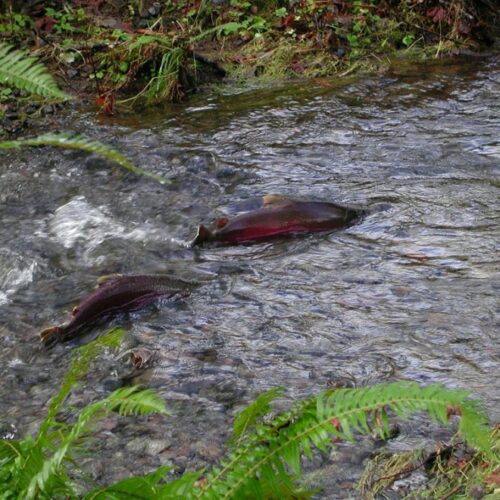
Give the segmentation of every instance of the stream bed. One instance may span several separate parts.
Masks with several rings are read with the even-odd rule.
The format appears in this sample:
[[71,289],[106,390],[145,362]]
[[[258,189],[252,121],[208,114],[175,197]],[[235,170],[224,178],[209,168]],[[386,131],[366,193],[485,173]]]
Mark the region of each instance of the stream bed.
[[[495,57],[428,67],[397,66],[382,76],[337,81],[327,79],[255,89],[233,86],[158,110],[101,119],[90,109],[65,110],[61,128],[111,144],[140,166],[174,181],[170,188],[131,174],[101,158],[74,151],[32,148],[0,154],[0,434],[16,438],[36,430],[67,369],[73,348],[93,338],[91,334],[48,351],[39,348],[38,331],[61,321],[74,304],[91,290],[100,276],[113,273],[163,273],[199,282],[189,297],[125,316],[116,321],[126,329],[123,350],[140,347],[156,354],[150,367],[131,379],[160,391],[173,415],[105,420],[99,431],[98,454],[86,462],[98,484],[115,480],[170,462],[181,470],[209,466],[222,455],[234,413],[262,392],[277,385],[285,387],[283,406],[333,385],[359,385],[402,379],[466,388],[483,401],[493,422],[500,418],[500,396],[498,324],[499,282],[500,64]],[[189,248],[198,224],[251,206],[260,196],[270,193],[332,201],[369,211],[360,222],[343,231],[240,246]],[[325,496],[345,499],[375,445],[370,438],[357,447],[343,445],[332,455]],[[125,357],[106,351],[84,385],[73,392],[70,404],[81,405],[104,396],[120,384],[129,367]],[[403,450],[438,436],[436,428],[421,416],[406,426],[390,446]]]

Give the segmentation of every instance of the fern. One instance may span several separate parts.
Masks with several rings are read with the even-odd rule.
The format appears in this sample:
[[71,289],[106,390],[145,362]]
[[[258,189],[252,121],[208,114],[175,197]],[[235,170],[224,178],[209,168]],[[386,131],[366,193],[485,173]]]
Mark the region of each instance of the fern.
[[25,437],[22,441],[0,440],[0,483],[6,492],[1,498],[34,498],[43,494],[50,497],[76,497],[73,484],[67,474],[65,462],[70,459],[74,451],[81,447],[81,438],[88,434],[97,421],[115,410],[122,415],[141,415],[155,412],[166,413],[164,402],[157,394],[150,390],[139,391],[137,387],[128,387],[117,390],[105,398],[82,409],[74,423],[68,424],[57,421],[56,416],[71,390],[88,371],[97,355],[105,348],[118,346],[123,333],[121,329],[114,328],[105,333],[96,340],[76,350],[69,370],[59,392],[50,403],[47,416],[42,423],[35,439],[29,436]]
[[152,390],[139,391],[136,386],[118,389],[104,399],[86,407],[81,411],[76,422],[67,431],[60,445],[50,458],[44,461],[41,470],[33,476],[27,489],[26,498],[35,498],[37,491],[44,491],[48,482],[57,476],[58,471],[72,444],[88,431],[89,427],[116,409],[120,415],[141,415],[153,413],[167,413],[162,399]]
[[27,56],[25,53],[14,49],[10,45],[0,42],[0,84],[6,84],[42,97],[58,100],[67,100],[73,98],[60,90],[50,73],[46,69],[44,65],[38,62],[36,58]]
[[89,371],[93,362],[103,350],[109,348],[116,349],[120,346],[124,331],[121,327],[108,329],[96,339],[83,346],[76,349],[72,352],[72,359],[68,370],[57,395],[50,401],[47,415],[40,427],[38,434],[38,440],[41,440],[49,429],[54,426],[56,415],[65,399],[67,398],[73,388],[77,386],[79,382]]
[[279,496],[283,486],[293,491],[294,481],[301,473],[301,461],[302,455],[312,458],[312,449],[324,450],[331,446],[331,439],[353,440],[353,432],[370,433],[374,428],[383,433],[388,433],[387,410],[403,418],[417,411],[427,411],[435,421],[446,424],[450,407],[462,414],[458,431],[469,443],[486,453],[491,453],[488,447],[487,420],[484,412],[475,402],[467,401],[468,392],[460,390],[449,390],[435,385],[423,388],[414,383],[395,383],[357,389],[343,389],[324,392],[298,409],[282,416],[269,425],[258,424],[254,431],[246,436],[238,447],[230,453],[220,466],[208,474],[203,486],[197,494],[197,498],[263,498],[267,495],[262,484]]
[[110,486],[99,489],[86,494],[85,500],[127,500],[132,498],[148,500],[155,498],[165,500],[175,500],[179,499],[190,498],[196,483],[199,479],[201,472],[192,472],[184,474],[179,478],[160,485],[159,483],[164,477],[170,469],[170,467],[164,466],[159,468],[154,472],[142,477],[131,477],[118,482]]
[[0,142],[0,149],[5,149],[18,148],[26,146],[46,146],[66,148],[81,150],[102,156],[109,160],[117,163],[128,170],[138,175],[142,175],[147,176],[164,185],[170,184],[170,181],[160,176],[145,170],[134,165],[123,155],[114,149],[99,142],[91,140],[81,135],[73,135],[66,133],[49,133],[34,138]]
[[276,387],[258,396],[254,402],[253,402],[236,415],[233,425],[233,435],[230,442],[236,442],[252,428],[256,425],[257,419],[269,413],[272,409],[271,402],[283,395],[283,388],[279,387]]

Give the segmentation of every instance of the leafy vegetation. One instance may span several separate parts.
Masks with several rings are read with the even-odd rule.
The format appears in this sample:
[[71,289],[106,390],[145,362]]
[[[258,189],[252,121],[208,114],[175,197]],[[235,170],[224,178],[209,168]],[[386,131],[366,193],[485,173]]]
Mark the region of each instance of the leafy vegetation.
[[491,453],[487,454],[468,446],[458,438],[453,439],[451,443],[437,446],[435,452],[429,454],[420,449],[395,454],[384,452],[378,453],[368,464],[359,483],[358,487],[364,498],[374,498],[389,490],[396,480],[404,479],[416,471],[421,470],[425,471],[429,479],[419,490],[413,493],[415,498],[493,498],[499,493],[500,481],[500,429],[497,425],[491,432],[489,437]]
[[[447,390],[437,386],[421,388],[416,384],[406,383],[395,383],[357,389],[343,389],[327,391],[310,400],[302,403],[276,418],[268,425],[257,423],[252,431],[246,434],[236,449],[232,450],[222,464],[207,474],[198,498],[266,498],[271,491],[274,496],[281,498],[285,492],[292,492],[301,473],[302,456],[312,459],[314,448],[324,451],[332,445],[332,441],[341,440],[354,441],[354,432],[369,433],[376,431],[383,437],[389,432],[388,412],[393,412],[403,419],[418,411],[427,411],[436,422],[447,423],[450,408],[454,408],[462,414],[458,431],[466,440],[488,455],[492,453],[489,447],[485,415],[475,403],[466,401],[467,393],[459,390]],[[263,400],[262,404],[267,405],[268,401]]]
[[96,356],[104,348],[116,348],[122,336],[121,329],[112,329],[97,340],[76,350],[69,370],[59,392],[50,402],[47,417],[42,421],[38,434],[34,437],[28,436],[20,441],[0,439],[0,473],[1,499],[29,498],[50,498],[67,496],[75,498],[80,488],[69,475],[69,464],[74,464],[76,455],[82,451],[85,441],[81,439],[88,435],[98,421],[115,411],[122,415],[142,415],[152,413],[167,413],[164,403],[152,390],[140,390],[136,387],[129,387],[116,390],[107,397],[80,410],[72,423],[63,422],[58,419],[58,414],[63,408],[63,404],[73,388],[87,372]]
[[478,403],[470,400],[466,391],[445,389],[439,386],[420,387],[414,383],[394,383],[362,388],[329,390],[303,401],[270,420],[265,418],[271,410],[271,402],[282,395],[282,389],[274,389],[263,394],[236,416],[229,452],[218,466],[208,471],[188,472],[173,480],[165,481],[170,468],[164,466],[145,476],[125,479],[115,484],[90,491],[76,479],[74,468],[96,422],[114,410],[122,414],[166,413],[164,404],[155,393],[133,387],[119,389],[103,399],[80,410],[73,423],[63,423],[56,418],[73,386],[79,382],[101,348],[116,346],[122,332],[115,329],[77,351],[59,394],[50,402],[48,414],[34,438],[28,436],[20,441],[0,440],[0,479],[4,499],[64,496],[71,498],[82,497],[89,499],[129,498],[131,494],[138,498],[297,498],[305,494],[299,485],[304,458],[312,459],[315,449],[323,452],[340,440],[353,441],[357,433],[377,433],[384,438],[389,430],[389,414],[405,418],[416,412],[427,411],[437,423],[447,424],[451,415],[460,415],[458,435],[477,450],[477,455],[499,467],[498,449],[491,446],[486,417]]
[[[123,155],[112,148],[97,141],[91,140],[80,135],[74,135],[67,133],[49,133],[33,138],[0,142],[0,149],[9,149],[30,146],[47,146],[81,150],[102,156],[116,163],[135,174],[147,176],[164,185],[170,184],[169,180],[134,165]],[[4,74],[9,76],[8,80],[12,86],[43,96],[67,96],[61,92],[52,78],[43,65],[36,63],[30,58],[19,52],[10,52],[10,47],[0,45],[0,76]],[[2,61],[6,64],[2,68]],[[24,74],[21,69],[25,68]],[[18,75],[22,73],[22,78]]]
[[107,159],[116,163],[135,174],[147,176],[164,185],[170,184],[169,180],[138,167],[133,164],[123,155],[114,149],[97,141],[91,140],[80,135],[72,135],[68,133],[50,133],[29,139],[24,139],[0,142],[0,149],[4,149],[17,148],[29,146],[47,146],[81,150],[102,156]]
[[10,10],[0,13],[0,36],[27,42],[33,29],[38,40],[44,40],[44,48],[39,49],[58,70],[77,72],[81,79],[95,81],[96,101],[103,113],[114,113],[115,104],[155,104],[182,99],[202,83],[228,73],[232,76],[252,75],[270,78],[312,77],[349,72],[359,68],[375,69],[399,52],[414,57],[435,57],[445,54],[456,54],[465,49],[477,49],[493,42],[498,11],[492,0],[400,0],[392,1],[358,0],[326,1],[286,0],[269,2],[236,0],[221,3],[185,0],[157,2],[137,1],[122,2],[121,11],[94,0],[81,0],[75,9],[66,2],[55,3],[37,2],[36,9],[17,12]]
[[39,96],[56,100],[67,100],[72,98],[60,90],[52,76],[47,70],[44,65],[39,63],[36,58],[28,57],[22,52],[17,50],[13,50],[12,47],[4,43],[0,43],[0,84],[9,85]]

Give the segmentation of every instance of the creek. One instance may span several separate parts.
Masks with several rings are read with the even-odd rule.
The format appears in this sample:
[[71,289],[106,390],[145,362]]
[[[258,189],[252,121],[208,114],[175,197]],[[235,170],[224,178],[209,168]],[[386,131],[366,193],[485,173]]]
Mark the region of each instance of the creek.
[[[232,86],[160,109],[101,119],[89,108],[65,110],[62,128],[111,144],[138,165],[174,181],[166,188],[148,178],[135,176],[97,157],[73,151],[30,149],[2,153],[0,171],[0,434],[15,437],[34,431],[45,413],[47,401],[57,392],[74,347],[92,338],[93,334],[44,352],[36,335],[43,327],[60,322],[68,310],[93,288],[98,277],[109,273],[163,273],[201,282],[189,297],[120,318],[116,323],[125,327],[124,349],[141,347],[156,352],[156,362],[134,379],[160,391],[173,416],[107,419],[99,429],[95,456],[85,460],[97,481],[112,481],[168,462],[185,469],[210,465],[221,455],[234,413],[262,392],[279,384],[287,390],[284,405],[335,384],[358,385],[405,379],[465,388],[484,402],[492,421],[500,418],[498,319],[499,171],[499,104],[500,66],[495,58],[427,66],[398,65],[384,75],[343,81],[320,79],[302,83],[255,88]],[[187,244],[199,223],[252,206],[257,198],[268,193],[324,200],[366,209],[369,213],[358,223],[343,231],[239,246],[190,248]],[[78,406],[103,396],[121,383],[127,359],[105,351],[84,385],[74,390],[70,403]],[[339,465],[329,487],[331,498],[346,498],[341,489],[352,486],[374,444],[365,440],[359,447],[341,446],[335,458]],[[422,415],[403,428],[400,448],[422,442],[434,427]]]

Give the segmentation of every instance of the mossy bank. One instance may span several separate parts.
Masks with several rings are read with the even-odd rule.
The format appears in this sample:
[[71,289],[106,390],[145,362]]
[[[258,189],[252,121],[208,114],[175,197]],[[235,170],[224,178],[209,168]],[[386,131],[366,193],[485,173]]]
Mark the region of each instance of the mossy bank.
[[[182,99],[214,82],[233,82],[259,78],[262,82],[335,76],[361,72],[386,71],[394,60],[427,61],[494,50],[498,14],[492,0],[381,0],[260,1],[232,0],[179,1],[117,0],[106,2],[91,0],[57,1],[30,0],[24,1],[0,1],[0,40],[28,52],[47,64],[63,89],[104,113],[118,113],[125,107],[141,107]],[[58,109],[49,102],[34,102],[32,98],[3,85],[0,90],[1,134],[16,134],[27,124],[48,120]]]

